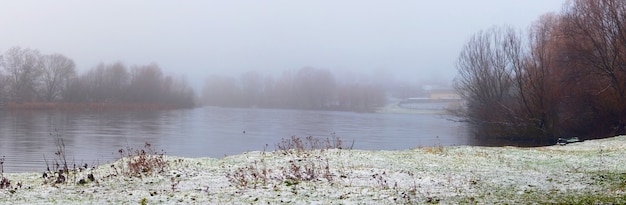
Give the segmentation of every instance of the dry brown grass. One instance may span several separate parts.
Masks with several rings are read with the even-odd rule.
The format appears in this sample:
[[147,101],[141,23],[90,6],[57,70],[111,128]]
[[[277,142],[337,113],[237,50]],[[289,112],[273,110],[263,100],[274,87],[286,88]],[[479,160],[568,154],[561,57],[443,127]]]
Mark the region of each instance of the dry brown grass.
[[323,138],[317,138],[310,136],[308,136],[303,139],[294,135],[289,138],[283,138],[280,142],[275,145],[276,149],[277,150],[284,153],[294,150],[298,152],[301,152],[309,150],[317,150],[340,149],[352,149],[354,144],[354,140],[349,147],[344,147],[343,142],[340,138],[332,134],[331,137]]
[[[44,160],[48,169],[43,174],[44,184],[50,184],[55,187],[58,184],[85,184],[89,182],[99,183],[97,177],[91,171],[95,170],[96,166],[92,164],[91,169],[87,163],[80,165],[67,160],[65,144],[59,131],[54,132],[49,135],[56,137],[56,151],[53,159],[49,162],[44,154]],[[134,148],[128,147],[124,149],[119,149],[120,159],[121,164],[114,164],[110,166],[116,171],[103,178],[121,175],[131,177],[141,177],[150,174],[160,174],[166,171],[169,165],[165,158],[165,152],[153,149],[149,143],[145,143],[144,147],[140,148]],[[84,171],[90,171],[87,175],[79,173]],[[177,183],[172,182],[172,190]]]
[[119,149],[118,152],[120,154],[122,161],[122,165],[121,169],[123,174],[129,176],[140,176],[148,174],[155,174],[162,173],[166,171],[168,167],[168,163],[165,159],[165,153],[163,150],[157,151],[151,147],[151,144],[146,142],[143,148],[139,149],[128,147],[125,149]]
[[302,181],[321,181],[332,182],[335,176],[331,173],[328,159],[323,154],[323,152],[332,149],[351,149],[352,147],[344,147],[341,139],[333,135],[329,138],[322,139],[309,136],[305,138],[301,138],[294,136],[290,138],[283,138],[276,146],[276,154],[284,155],[288,156],[282,166],[274,167],[266,167],[264,158],[267,153],[263,152],[260,160],[255,160],[250,164],[237,168],[226,176],[231,184],[241,189],[250,188],[256,189],[259,186],[265,186],[272,182],[278,182],[287,186],[294,188]]
[[444,153],[445,149],[443,146],[436,146],[432,147],[423,147],[418,149],[420,149],[427,153],[434,154],[440,154]]
[[436,139],[438,142],[435,146],[425,147],[421,146],[421,145],[416,148],[420,150],[421,150],[427,153],[434,154],[443,154],[445,151],[445,147],[441,145],[442,144],[438,141],[440,140],[438,136],[437,135]]

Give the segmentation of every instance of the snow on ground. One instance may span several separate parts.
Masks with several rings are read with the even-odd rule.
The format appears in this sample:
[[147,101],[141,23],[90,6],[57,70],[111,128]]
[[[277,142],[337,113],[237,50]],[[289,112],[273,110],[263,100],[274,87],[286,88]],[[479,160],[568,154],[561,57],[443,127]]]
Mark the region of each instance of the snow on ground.
[[[45,182],[41,173],[4,173],[4,177],[12,181],[10,187],[0,190],[0,203],[9,204],[269,204],[369,204],[425,203],[459,204],[579,203],[589,203],[604,202],[620,204],[626,203],[626,136],[588,141],[561,146],[534,148],[461,146],[453,147],[431,147],[400,151],[327,150],[297,151],[251,152],[219,159],[166,157],[169,166],[164,173],[146,173],[140,176],[123,174],[128,159],[119,160],[115,163],[69,175],[64,183]],[[79,184],[80,179],[86,179],[88,174],[93,174],[96,181]]]

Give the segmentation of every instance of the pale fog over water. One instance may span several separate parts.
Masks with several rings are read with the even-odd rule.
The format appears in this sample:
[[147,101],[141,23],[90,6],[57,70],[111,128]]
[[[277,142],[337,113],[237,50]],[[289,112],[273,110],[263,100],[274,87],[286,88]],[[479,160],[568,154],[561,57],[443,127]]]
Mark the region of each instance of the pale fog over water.
[[282,139],[297,136],[331,137],[332,132],[343,140],[344,146],[349,146],[354,140],[354,149],[379,150],[401,150],[424,146],[443,146],[472,144],[465,124],[449,121],[446,116],[434,114],[390,114],[266,109],[246,109],[206,107],[193,109],[157,111],[79,112],[36,111],[0,111],[0,156],[5,156],[4,172],[45,171],[44,154],[49,162],[55,157],[57,135],[62,137],[65,144],[68,161],[78,164],[101,165],[119,158],[118,150],[127,147],[140,148],[147,142],[157,151],[163,150],[167,155],[187,157],[210,157],[217,158],[249,151],[273,150]]

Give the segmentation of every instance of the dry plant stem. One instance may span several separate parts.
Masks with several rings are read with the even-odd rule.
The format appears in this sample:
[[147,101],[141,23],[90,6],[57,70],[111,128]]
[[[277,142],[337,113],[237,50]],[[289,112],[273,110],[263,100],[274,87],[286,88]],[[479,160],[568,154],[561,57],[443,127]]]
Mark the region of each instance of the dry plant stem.
[[280,143],[276,144],[276,154],[290,156],[283,166],[276,167],[272,169],[266,167],[264,159],[269,154],[265,152],[261,152],[260,164],[258,160],[254,160],[251,164],[240,167],[234,170],[226,176],[231,184],[240,189],[245,189],[249,188],[256,189],[259,185],[266,186],[272,181],[289,186],[295,191],[298,184],[303,181],[325,181],[329,183],[333,183],[335,175],[330,172],[329,159],[324,157],[324,152],[330,149],[342,149],[342,140],[332,134],[332,138],[326,138],[322,140],[309,136],[303,139],[295,136],[286,139],[282,139]]
[[3,157],[0,159],[0,177],[4,177],[3,174],[4,172],[3,167],[5,159],[5,156],[1,156]]
[[47,159],[44,153],[43,155],[44,161],[46,165],[47,172],[51,172],[49,164]]
[[[51,136],[55,137],[55,144],[57,149],[55,153],[56,158],[54,159],[54,163],[53,165],[54,171],[59,171],[63,173],[69,173],[69,166],[67,162],[66,153],[66,149],[64,141],[62,137],[62,135],[56,128],[54,133],[50,133],[50,137]],[[44,158],[45,160],[45,156],[44,154]]]
[[[286,139],[282,138],[280,143],[276,144],[276,149],[284,153],[292,149],[298,151],[296,152],[301,152],[307,150],[317,150],[340,149],[344,149],[342,142],[342,140],[333,133],[330,138],[326,138],[321,140],[312,136],[307,136],[304,140],[301,138],[296,136],[292,136]],[[346,148],[345,149],[351,149],[354,144],[354,140],[351,146]]]
[[5,160],[5,156],[2,156],[2,158],[0,158],[0,189],[9,188],[10,188],[10,180],[4,177],[3,172],[4,174],[3,165]]
[[[150,143],[145,143],[144,147],[140,149],[136,149],[128,147],[125,149],[119,149],[121,165],[113,164],[110,166],[115,172],[105,177],[109,177],[121,175],[129,177],[141,177],[150,174],[157,174],[165,172],[169,165],[165,159],[164,152],[158,152],[152,149]],[[44,160],[46,163],[47,171],[43,173],[44,184],[50,183],[54,186],[61,183],[66,183],[85,184],[91,181],[100,184],[92,172],[82,177],[77,173],[90,169],[87,163],[79,166],[74,163],[72,167],[69,166],[65,152],[65,144],[61,138],[57,138],[56,144],[57,146],[56,156],[52,164],[53,168],[50,170],[47,159],[44,154]],[[175,191],[180,179],[172,179],[171,190]],[[122,170],[118,173],[118,166]],[[97,167],[94,165],[92,171]]]
[[[71,183],[84,184],[87,182],[85,178],[80,178],[79,172],[87,170],[89,166],[86,162],[82,165],[77,165],[74,158],[72,156],[72,166],[68,163],[65,144],[61,134],[58,130],[55,129],[55,133],[50,133],[50,136],[54,136],[56,139],[55,143],[56,147],[55,156],[52,161],[52,169],[50,168],[50,164],[47,159],[45,154],[42,155],[46,164],[46,171],[44,172],[42,177],[44,181],[44,184],[51,182],[54,187],[56,184],[65,183]],[[91,177],[87,177],[92,181],[96,181],[93,175],[90,172]],[[95,166],[92,167],[95,169]]]
[[128,176],[140,176],[144,174],[148,174],[161,173],[166,171],[168,167],[168,163],[165,159],[164,153],[163,151],[159,152],[155,151],[151,146],[151,144],[146,142],[142,149],[134,149],[127,146],[126,150],[122,149],[118,151],[122,158],[122,173]]

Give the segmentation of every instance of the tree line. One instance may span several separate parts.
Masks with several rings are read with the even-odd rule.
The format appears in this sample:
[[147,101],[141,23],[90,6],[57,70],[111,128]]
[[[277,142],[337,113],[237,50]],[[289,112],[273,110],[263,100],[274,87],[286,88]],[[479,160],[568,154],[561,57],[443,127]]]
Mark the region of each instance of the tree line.
[[373,111],[386,104],[386,97],[385,90],[382,85],[370,82],[355,82],[351,83],[339,82],[329,70],[309,67],[305,67],[298,70],[292,70],[284,71],[280,77],[264,76],[254,71],[247,72],[236,78],[214,75],[210,76],[205,82],[202,94],[203,101],[206,105],[226,107],[249,107],[316,110],[333,110],[367,112]]
[[101,63],[81,74],[76,71],[76,66],[73,60],[61,54],[43,54],[35,49],[13,47],[6,51],[0,58],[0,84],[0,102],[21,104],[22,103],[106,103],[123,104],[127,103],[146,104],[157,104],[170,107],[190,107],[194,105],[194,91],[188,86],[184,77],[178,77],[163,74],[162,69],[155,64],[128,67],[120,62],[109,64]]
[[465,101],[464,109],[457,114],[472,124],[479,135],[490,138],[518,138],[541,144],[551,143],[560,137],[579,136],[585,138],[594,138],[626,134],[626,0],[573,0],[566,3],[562,12],[542,15],[525,33],[506,26],[495,27],[475,34],[468,40],[458,58],[457,67],[459,74],[455,80],[455,87]]

